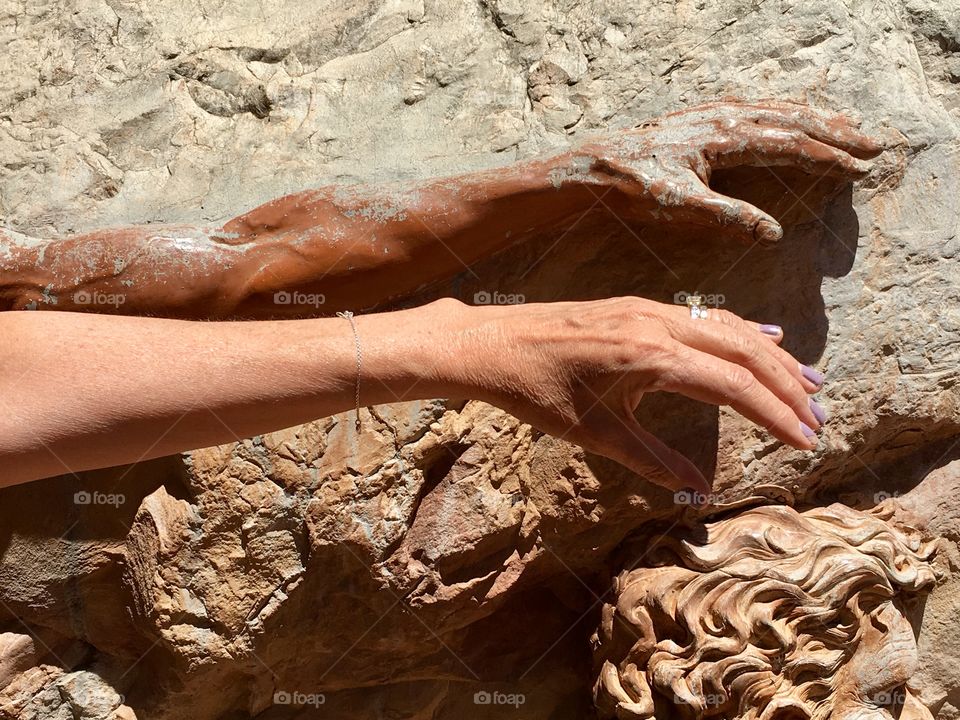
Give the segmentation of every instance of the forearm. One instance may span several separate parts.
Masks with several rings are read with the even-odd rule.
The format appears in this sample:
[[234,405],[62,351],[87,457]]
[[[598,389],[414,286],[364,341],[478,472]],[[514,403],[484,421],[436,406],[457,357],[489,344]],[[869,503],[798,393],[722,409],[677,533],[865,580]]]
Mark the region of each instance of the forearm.
[[787,103],[712,104],[675,113],[636,129],[598,138],[562,155],[470,175],[401,185],[331,187],[297,193],[273,201],[218,226],[142,226],[100,231],[69,238],[35,242],[0,232],[0,309],[38,308],[203,319],[299,317],[330,315],[339,310],[376,310],[422,287],[465,270],[474,262],[534,236],[568,229],[593,208],[607,207],[622,221],[667,224],[735,238],[749,245],[776,242],[784,234],[776,218],[745,201],[720,194],[708,186],[712,171],[748,166],[793,167],[813,174],[855,179],[870,171],[863,159],[875,157],[883,148],[843,117]]
[[6,309],[84,310],[107,313],[203,319],[302,317],[332,314],[343,309],[373,309],[426,285],[466,270],[470,264],[528,238],[571,223],[616,187],[616,181],[586,156],[571,153],[501,169],[413,185],[335,187],[297,193],[269,202],[218,227],[142,226],[104,230],[59,240],[36,241],[0,232],[0,306]]
[[[287,427],[354,408],[357,376],[354,338],[348,321],[342,318],[244,323],[203,323],[71,313],[0,313],[0,336],[10,339],[0,353],[0,486],[94,468],[117,465],[223,443]],[[470,395],[464,365],[457,313],[450,313],[441,302],[413,310],[356,318],[363,354],[360,403],[367,405],[426,398]]]

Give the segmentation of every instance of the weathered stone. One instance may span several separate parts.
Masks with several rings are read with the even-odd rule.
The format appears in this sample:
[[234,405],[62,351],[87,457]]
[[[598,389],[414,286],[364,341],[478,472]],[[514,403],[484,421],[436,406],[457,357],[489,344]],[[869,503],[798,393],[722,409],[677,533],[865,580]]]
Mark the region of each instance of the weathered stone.
[[[629,229],[601,208],[571,230],[504,253],[438,291],[469,301],[479,290],[524,294],[528,301],[570,300],[633,293],[668,302],[681,290],[723,295],[728,310],[786,328],[785,347],[829,377],[820,399],[830,416],[819,451],[809,455],[784,447],[737,415],[674,397],[649,397],[640,408],[645,424],[713,474],[720,506],[754,496],[781,497],[805,509],[839,500],[866,509],[894,495],[943,546],[938,558],[946,578],[911,617],[918,634],[917,698],[940,719],[960,719],[958,609],[960,446],[958,257],[960,4],[955,0],[898,0],[882,3],[829,0],[449,0],[199,3],[75,0],[57,4],[0,2],[0,224],[41,237],[124,223],[220,220],[288,191],[316,185],[424,177],[492,167],[560,148],[600,130],[633,127],[647,118],[720,97],[792,99],[854,114],[891,145],[868,178],[849,192],[784,171],[718,172],[713,186],[756,201],[785,220],[787,235],[772,251],[729,246],[711,237],[677,237],[668,227]],[[0,717],[23,718],[305,718],[321,706],[330,717],[486,718],[519,708],[518,718],[590,717],[590,639],[623,542],[652,521],[690,520],[696,512],[616,465],[531,429],[494,407],[438,402],[379,407],[358,439],[349,414],[186,456],[3,490],[0,508],[0,630],[33,637],[34,665],[16,639],[0,660],[0,675],[14,673],[0,694]],[[117,506],[76,505],[75,492],[124,493]]]

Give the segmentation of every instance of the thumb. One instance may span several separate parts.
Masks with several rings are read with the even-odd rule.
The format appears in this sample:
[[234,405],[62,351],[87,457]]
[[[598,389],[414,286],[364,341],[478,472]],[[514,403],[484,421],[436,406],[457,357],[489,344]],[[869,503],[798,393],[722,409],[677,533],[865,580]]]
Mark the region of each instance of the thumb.
[[682,199],[680,205],[673,213],[677,219],[712,228],[720,234],[729,236],[745,244],[752,246],[757,243],[768,246],[777,243],[783,236],[783,228],[775,218],[753,205],[740,199],[724,195],[711,189],[702,173],[698,173],[690,168],[676,168],[676,179],[670,183],[678,188],[677,197]]
[[719,231],[749,245],[756,243],[771,245],[779,241],[783,235],[783,230],[779,222],[771,216],[750,203],[718,193],[709,188],[705,188],[699,192],[690,196],[687,201],[693,213],[698,213]]
[[696,466],[682,454],[671,448],[641,426],[631,414],[625,420],[616,424],[610,437],[612,449],[611,457],[653,483],[675,491],[690,489],[708,496],[713,488]]

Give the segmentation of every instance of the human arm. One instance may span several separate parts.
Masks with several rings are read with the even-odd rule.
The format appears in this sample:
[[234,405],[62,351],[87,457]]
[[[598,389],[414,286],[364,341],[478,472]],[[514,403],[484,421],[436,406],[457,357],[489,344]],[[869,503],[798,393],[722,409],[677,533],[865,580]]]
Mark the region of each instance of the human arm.
[[[684,309],[635,298],[619,298],[585,303],[557,303],[504,307],[470,307],[449,299],[412,309],[355,318],[362,350],[360,403],[367,405],[439,397],[484,399],[542,430],[616,460],[654,482],[677,489],[688,487],[707,492],[708,483],[694,465],[641,428],[632,414],[643,393],[661,390],[680,393],[714,404],[728,404],[795,448],[814,447],[799,423],[820,427],[807,398],[817,387],[802,377],[796,361],[753,325],[722,311],[711,311],[709,320],[692,320]],[[0,313],[0,336],[8,339],[0,351],[0,487],[65,473],[139,461],[273,431],[354,408],[356,369],[355,341],[347,320],[338,318],[249,322],[189,322],[167,319],[56,313]]]

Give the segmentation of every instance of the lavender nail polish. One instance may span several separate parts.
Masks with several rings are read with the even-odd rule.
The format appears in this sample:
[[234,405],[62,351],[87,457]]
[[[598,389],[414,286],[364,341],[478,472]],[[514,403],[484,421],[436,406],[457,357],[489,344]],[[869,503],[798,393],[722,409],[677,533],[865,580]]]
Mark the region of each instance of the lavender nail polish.
[[817,419],[822,426],[826,421],[827,417],[825,412],[819,404],[811,397],[809,400],[809,405],[812,412]]
[[764,334],[775,338],[780,337],[783,333],[781,326],[770,324],[761,324],[759,327],[760,332]]
[[805,365],[800,364],[801,374],[808,380],[819,387],[824,383],[824,375]]
[[800,423],[800,428],[805,437],[806,437],[810,440],[812,444],[817,445],[816,433],[807,425],[801,421]]

